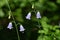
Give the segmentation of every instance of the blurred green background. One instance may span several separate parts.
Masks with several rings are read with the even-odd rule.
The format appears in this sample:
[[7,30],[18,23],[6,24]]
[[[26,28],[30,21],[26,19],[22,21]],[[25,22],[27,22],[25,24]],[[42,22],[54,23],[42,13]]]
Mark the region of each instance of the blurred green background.
[[[60,0],[8,0],[8,2],[10,6],[12,13],[15,19],[16,23],[21,23],[24,27],[26,30],[25,29],[24,33],[21,33],[19,30],[19,35],[21,40],[60,40],[60,28],[59,24],[60,20]],[[12,17],[11,19],[8,19],[9,14],[9,10],[6,0],[0,0],[0,40],[17,40],[17,36],[15,28],[14,24],[13,22],[13,26],[14,28],[11,30],[7,29],[7,26],[10,21],[12,21]],[[37,21],[36,16],[34,12],[32,12],[32,19],[30,20],[28,20],[25,18],[27,14],[31,11],[33,11],[32,6],[32,4],[34,4],[35,10],[39,10],[41,14],[42,18],[38,20]],[[39,21],[40,27],[39,29],[38,21]],[[19,24],[18,26],[18,31],[19,29]]]

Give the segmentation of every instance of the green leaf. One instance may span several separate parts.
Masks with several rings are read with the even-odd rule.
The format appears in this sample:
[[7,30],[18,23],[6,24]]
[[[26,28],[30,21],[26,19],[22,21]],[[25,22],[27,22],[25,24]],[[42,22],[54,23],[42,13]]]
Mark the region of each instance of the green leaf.
[[57,3],[60,4],[60,0],[57,0]]
[[26,6],[26,2],[22,2],[20,5],[20,7],[25,7]]
[[55,34],[60,35],[60,30],[56,30]]
[[57,9],[57,5],[55,3],[51,2],[47,2],[48,6],[47,4],[47,9],[50,11],[55,11]]
[[5,14],[4,13],[1,8],[0,11],[0,17],[4,17]]
[[42,36],[40,35],[37,40],[51,40],[51,37],[47,36]]
[[0,24],[0,30],[4,29],[3,28]]
[[42,40],[43,39],[42,36],[40,36],[36,39],[38,40]]
[[0,0],[0,7],[4,6],[6,4],[6,0]]
[[21,9],[17,9],[14,13],[14,15],[17,21],[22,22],[23,22],[22,14],[21,11],[22,13]]
[[38,33],[45,33],[45,31],[43,30],[39,30]]
[[54,20],[58,20],[59,18],[59,16],[58,15],[54,15],[52,19]]

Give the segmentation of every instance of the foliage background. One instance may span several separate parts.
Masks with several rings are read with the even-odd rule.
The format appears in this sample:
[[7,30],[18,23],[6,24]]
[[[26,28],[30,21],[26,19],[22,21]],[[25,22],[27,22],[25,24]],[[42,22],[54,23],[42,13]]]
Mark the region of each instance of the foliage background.
[[[60,40],[60,28],[59,24],[60,20],[60,0],[8,0],[10,7],[15,18],[16,23],[20,23],[23,24],[24,28],[26,29],[25,32],[26,33],[21,33],[19,30],[19,35],[21,40]],[[15,31],[14,22],[13,25],[14,28],[11,30],[7,29],[7,26],[10,21],[12,21],[12,17],[11,19],[8,19],[8,15],[9,11],[8,6],[6,2],[6,0],[0,0],[0,40],[17,40],[16,29]],[[42,17],[43,18],[39,19],[40,27],[42,28],[39,28],[38,24],[37,20],[38,21],[36,18],[35,14],[32,13],[32,19],[31,20],[27,20],[25,17],[28,13],[29,12],[33,9],[31,7],[34,2],[35,6],[35,9],[40,11]],[[19,24],[18,26],[18,31],[19,29]]]

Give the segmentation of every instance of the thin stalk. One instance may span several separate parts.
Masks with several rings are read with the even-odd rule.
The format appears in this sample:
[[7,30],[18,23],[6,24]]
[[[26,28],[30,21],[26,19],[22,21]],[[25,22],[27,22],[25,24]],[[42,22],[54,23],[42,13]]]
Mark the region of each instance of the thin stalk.
[[37,19],[38,21],[39,28],[40,28],[40,24],[39,19]]
[[18,40],[20,40],[19,33],[17,28],[17,24],[16,23],[13,15],[11,9],[9,5],[8,0],[6,0],[6,2],[8,6],[11,16],[14,22],[17,34],[18,38]]
[[[37,18],[37,22],[39,26],[40,29],[40,25],[39,18]],[[36,13],[34,9],[35,14],[36,16]]]
[[[33,8],[36,16],[35,6],[35,2],[33,2],[32,6],[32,10]],[[40,28],[39,18],[37,18],[38,22],[37,20],[39,27]]]

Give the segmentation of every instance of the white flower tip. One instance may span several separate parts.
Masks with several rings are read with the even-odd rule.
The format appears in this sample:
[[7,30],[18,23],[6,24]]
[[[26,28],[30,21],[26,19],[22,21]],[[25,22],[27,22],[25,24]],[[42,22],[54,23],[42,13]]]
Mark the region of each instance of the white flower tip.
[[30,17],[26,17],[26,19],[30,20],[31,18]]
[[25,31],[24,27],[23,29],[20,29],[21,32]]
[[14,27],[7,27],[8,29],[12,29]]

